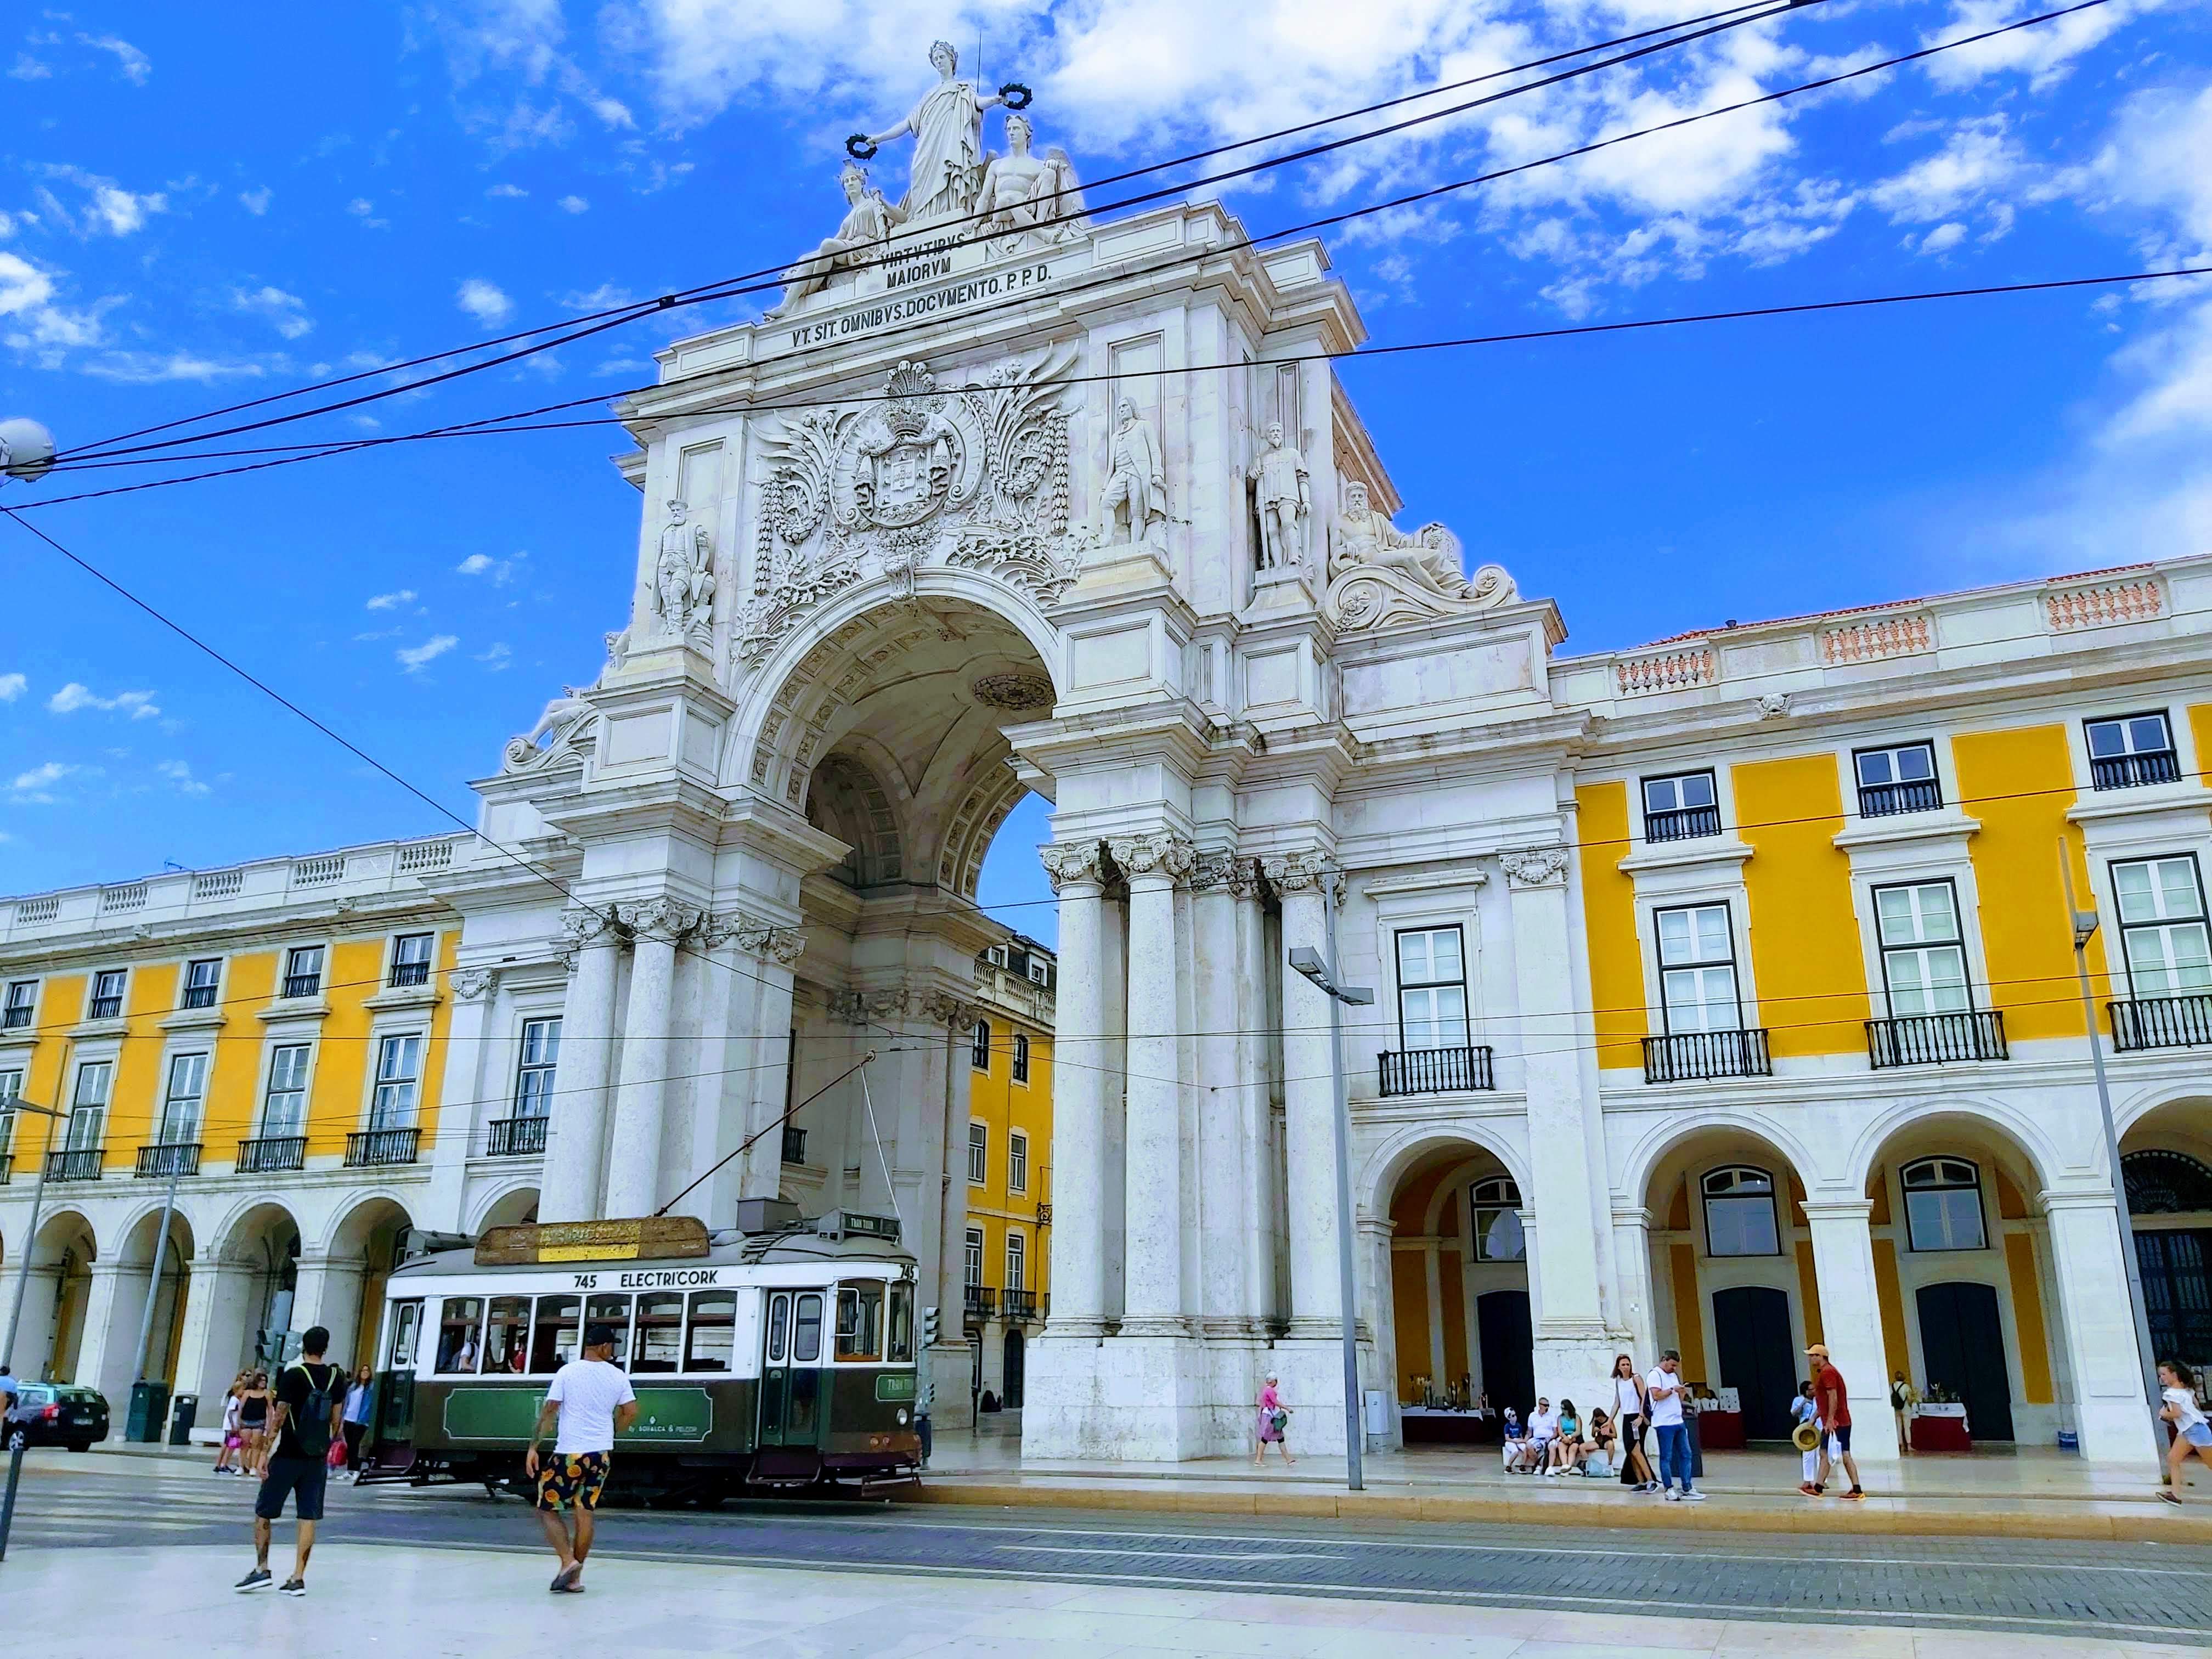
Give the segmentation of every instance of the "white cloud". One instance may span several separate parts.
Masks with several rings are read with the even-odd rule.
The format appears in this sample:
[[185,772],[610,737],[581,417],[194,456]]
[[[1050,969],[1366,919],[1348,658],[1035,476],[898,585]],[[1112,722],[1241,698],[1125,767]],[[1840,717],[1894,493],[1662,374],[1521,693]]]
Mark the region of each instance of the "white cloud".
[[70,166],[42,166],[33,170],[40,176],[80,188],[88,198],[73,212],[48,188],[37,191],[43,206],[72,234],[86,239],[101,234],[125,238],[143,228],[149,217],[167,211],[167,198],[165,192],[133,192],[113,179]]
[[529,558],[526,551],[519,551],[506,559],[496,559],[481,552],[470,555],[455,567],[455,573],[467,576],[489,576],[495,586],[505,586],[514,578],[516,564]]
[[488,197],[496,198],[526,198],[530,193],[527,190],[507,182],[502,182],[490,187],[486,193]]
[[513,302],[504,292],[494,283],[480,278],[469,278],[461,283],[457,293],[457,303],[460,308],[486,325],[496,324],[507,317],[513,311]]
[[264,186],[252,191],[240,192],[237,198],[248,212],[257,217],[265,215],[273,198],[273,191]]
[[402,589],[394,592],[373,596],[365,602],[365,609],[374,611],[393,610],[415,599],[417,596],[415,590]]
[[[2159,9],[2161,0],[2111,0],[2108,3],[2056,19],[2053,22],[1947,52],[1923,62],[1929,78],[1940,87],[1956,90],[2000,73],[2016,72],[2028,76],[2032,88],[2039,90],[2063,77],[2077,57],[2103,42],[2141,13]],[[1923,36],[1923,44],[1930,45],[1977,34],[2056,7],[2016,0],[1954,0],[1948,25]]]
[[588,210],[590,205],[587,200],[578,195],[569,194],[560,198],[557,204],[562,210],[571,215],[580,215]]
[[50,78],[54,72],[48,64],[25,53],[19,53],[15,64],[8,72],[10,78],[24,81]]
[[492,569],[495,562],[487,554],[477,553],[467,556],[456,568],[457,573],[467,575],[475,575],[485,574]]
[[151,64],[146,54],[130,43],[114,36],[94,36],[79,33],[76,38],[81,44],[111,54],[116,58],[119,71],[135,85],[143,85],[151,75]]
[[27,678],[21,672],[10,672],[0,675],[0,702],[12,702],[20,698],[27,687]]
[[501,154],[544,143],[565,143],[575,132],[572,105],[610,131],[635,131],[635,120],[626,104],[606,93],[562,50],[567,33],[561,0],[463,0],[429,14],[427,20],[443,40],[453,79],[466,95],[462,100],[463,120]]
[[156,384],[174,381],[210,383],[221,380],[258,377],[268,372],[268,365],[250,360],[211,358],[181,349],[165,353],[118,351],[86,362],[82,372],[96,378],[124,384]]
[[210,785],[194,778],[188,763],[179,759],[156,763],[155,771],[175,784],[179,792],[190,795],[204,795],[211,793]]
[[52,804],[52,797],[46,793],[53,785],[69,777],[84,774],[96,774],[98,769],[89,769],[77,764],[51,761],[17,775],[9,787],[19,797],[37,804]]
[[485,665],[488,672],[501,672],[510,666],[513,654],[511,647],[504,642],[495,642],[485,651],[476,654],[473,659]]
[[146,690],[125,690],[109,697],[100,697],[81,683],[71,681],[49,697],[46,706],[50,712],[62,716],[87,708],[125,714],[133,720],[157,718],[162,711],[154,701],[155,693]]
[[2002,113],[1965,120],[1953,129],[1942,148],[1866,191],[1868,201],[1898,223],[1921,223],[1944,220],[1994,195],[2031,185],[2034,171],[2008,134],[2007,118]]
[[305,313],[305,302],[297,296],[272,286],[265,285],[255,290],[234,290],[233,305],[239,311],[264,317],[284,339],[296,339],[313,331],[316,325]]
[[1949,252],[1965,240],[1968,233],[1966,225],[1953,220],[1937,227],[1918,240],[1917,251],[1923,255],[1938,255]]
[[374,212],[373,202],[365,198],[351,198],[348,205],[347,211],[355,216],[367,218]]
[[441,634],[433,636],[419,646],[397,649],[393,654],[406,672],[415,673],[432,661],[453,649],[459,643],[456,635]]

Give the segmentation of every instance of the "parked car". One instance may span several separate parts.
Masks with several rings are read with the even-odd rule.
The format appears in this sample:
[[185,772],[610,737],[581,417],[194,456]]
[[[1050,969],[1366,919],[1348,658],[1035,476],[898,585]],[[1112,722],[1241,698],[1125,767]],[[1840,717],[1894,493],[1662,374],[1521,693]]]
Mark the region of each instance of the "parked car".
[[82,1452],[108,1436],[110,1422],[109,1403],[96,1389],[67,1384],[26,1382],[19,1384],[19,1403],[7,1421],[6,1448],[65,1445],[72,1451]]

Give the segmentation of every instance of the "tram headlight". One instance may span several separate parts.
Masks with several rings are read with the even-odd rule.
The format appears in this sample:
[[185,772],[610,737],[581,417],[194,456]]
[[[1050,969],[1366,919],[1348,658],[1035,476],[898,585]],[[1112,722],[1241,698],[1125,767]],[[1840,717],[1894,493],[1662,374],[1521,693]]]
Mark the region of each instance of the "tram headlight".
[[908,1422],[908,1412],[902,1407],[896,1413],[896,1420],[902,1427]]

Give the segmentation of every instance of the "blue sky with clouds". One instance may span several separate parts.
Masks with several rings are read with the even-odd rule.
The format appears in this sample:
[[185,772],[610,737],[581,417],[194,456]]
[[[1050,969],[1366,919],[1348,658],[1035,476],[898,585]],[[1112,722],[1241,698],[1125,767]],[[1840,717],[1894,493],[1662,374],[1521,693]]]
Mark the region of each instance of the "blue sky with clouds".
[[[1272,0],[779,5],[756,0],[447,0],[434,5],[295,8],[281,28],[185,7],[18,8],[0,20],[0,414],[33,414],[77,444],[326,376],[779,262],[834,226],[843,135],[890,125],[928,80],[928,42],[949,35],[985,77],[1031,84],[1038,131],[1093,177],[1693,13],[1686,0],[1407,0],[1326,9]],[[1573,650],[1613,647],[1728,617],[1753,618],[2205,549],[2212,526],[2212,286],[2179,282],[2120,292],[2017,298],[1396,357],[1341,369],[1409,505],[1564,607]],[[2212,39],[2203,0],[2112,0],[2057,24],[1345,227],[1331,246],[1378,343],[1668,313],[2201,263],[2212,246]],[[562,682],[589,679],[628,597],[640,500],[608,463],[627,443],[613,427],[413,445],[37,513],[40,526],[466,816],[467,787]],[[441,829],[437,817],[9,525],[0,523],[0,889],[18,891]],[[1258,233],[1540,155],[2032,14],[2019,0],[1826,0],[1776,21],[1227,186],[1231,207]],[[744,301],[652,319],[515,365],[325,419],[312,436],[385,435],[633,384],[668,338],[753,314]],[[988,890],[1038,901],[1035,802],[1001,832]],[[9,506],[144,474],[121,468],[7,489]],[[1047,933],[1045,906],[1008,919]]]

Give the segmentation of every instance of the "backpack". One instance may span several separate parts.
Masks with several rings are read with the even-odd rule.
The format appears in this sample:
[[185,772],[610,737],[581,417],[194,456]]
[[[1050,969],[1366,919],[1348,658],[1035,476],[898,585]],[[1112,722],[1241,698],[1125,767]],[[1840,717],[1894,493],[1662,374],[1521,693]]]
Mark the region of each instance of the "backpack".
[[326,1381],[320,1388],[316,1385],[313,1370],[303,1361],[295,1364],[305,1375],[310,1385],[307,1397],[290,1423],[303,1456],[321,1460],[326,1455],[330,1440],[330,1425],[336,1397],[334,1392],[339,1373],[335,1366],[325,1365]]

